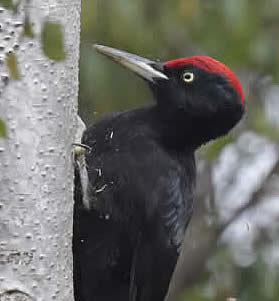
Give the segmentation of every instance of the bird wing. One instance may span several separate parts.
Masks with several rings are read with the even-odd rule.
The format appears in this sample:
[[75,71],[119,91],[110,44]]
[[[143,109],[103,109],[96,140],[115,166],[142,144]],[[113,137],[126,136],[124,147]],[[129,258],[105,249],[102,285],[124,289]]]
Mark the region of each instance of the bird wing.
[[[184,238],[184,234],[193,212],[193,205],[194,183],[190,183],[189,179],[181,174],[183,171],[178,170],[174,171],[170,170],[168,174],[166,179],[162,179],[162,183],[159,186],[160,193],[158,194],[160,198],[160,202],[158,207],[159,211],[160,218],[165,229],[167,233],[170,245],[176,248],[178,253],[179,253]],[[189,182],[189,185],[186,183]]]
[[[134,248],[131,268],[130,273],[130,301],[154,300],[154,290],[159,295],[165,295],[179,254],[184,237],[184,233],[192,215],[193,209],[193,197],[195,177],[195,170],[194,161],[189,158],[188,166],[189,170],[185,169],[184,165],[181,166],[175,158],[170,158],[168,154],[162,153],[154,148],[153,150],[148,153],[138,155],[138,161],[142,167],[140,174],[144,176],[136,177],[136,183],[133,189],[134,194],[140,195],[141,207],[145,209],[143,223],[145,223],[140,233],[138,234],[137,243]],[[141,187],[140,191],[135,187]],[[131,179],[131,183],[135,180]]]
[[130,273],[130,277],[129,294],[129,301],[135,301],[137,300],[138,290],[138,286],[136,282],[136,268],[138,257],[138,253],[140,248],[141,238],[141,233],[139,233],[137,237],[137,239],[136,246],[135,246],[132,258]]

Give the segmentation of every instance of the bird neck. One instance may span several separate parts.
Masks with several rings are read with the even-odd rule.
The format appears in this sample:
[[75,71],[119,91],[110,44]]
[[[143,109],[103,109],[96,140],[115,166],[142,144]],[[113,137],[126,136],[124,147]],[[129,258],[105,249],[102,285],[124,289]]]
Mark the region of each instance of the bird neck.
[[224,127],[220,126],[226,122],[226,117],[223,121],[217,120],[209,116],[207,117],[203,116],[201,117],[188,114],[185,111],[174,108],[170,108],[166,109],[156,105],[155,109],[157,117],[160,136],[164,144],[177,149],[187,149],[191,151],[194,151],[202,145],[211,140],[223,135],[227,133],[227,129],[226,131],[225,128],[231,128],[231,126]]

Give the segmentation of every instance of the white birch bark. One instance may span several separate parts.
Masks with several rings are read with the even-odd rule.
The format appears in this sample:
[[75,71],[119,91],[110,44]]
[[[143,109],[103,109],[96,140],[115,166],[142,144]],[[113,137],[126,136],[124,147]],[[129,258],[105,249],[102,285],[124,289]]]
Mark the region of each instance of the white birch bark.
[[[72,235],[73,179],[73,168],[71,160],[72,143],[76,132],[77,116],[79,36],[80,24],[80,0],[34,0],[27,2],[22,1],[22,5],[27,3],[30,19],[34,24],[35,39],[31,39],[21,36],[24,13],[22,6],[17,15],[0,8],[0,45],[3,49],[0,53],[0,119],[5,121],[8,131],[8,138],[0,138],[0,300],[43,301],[51,300],[68,301],[73,300],[72,279],[72,256],[71,251]],[[39,35],[42,24],[47,20],[62,24],[64,32],[66,60],[59,62],[52,61],[43,54]],[[6,67],[3,61],[8,51],[15,51],[21,77],[18,81],[8,80]]]

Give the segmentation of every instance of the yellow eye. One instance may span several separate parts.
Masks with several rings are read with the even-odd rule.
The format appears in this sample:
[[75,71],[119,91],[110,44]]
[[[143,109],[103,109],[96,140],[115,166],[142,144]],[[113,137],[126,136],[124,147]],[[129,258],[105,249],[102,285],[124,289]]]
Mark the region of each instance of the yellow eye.
[[183,73],[183,77],[182,75],[183,81],[186,81],[184,82],[189,83],[193,81],[194,79],[195,78],[193,73],[191,72],[187,72]]

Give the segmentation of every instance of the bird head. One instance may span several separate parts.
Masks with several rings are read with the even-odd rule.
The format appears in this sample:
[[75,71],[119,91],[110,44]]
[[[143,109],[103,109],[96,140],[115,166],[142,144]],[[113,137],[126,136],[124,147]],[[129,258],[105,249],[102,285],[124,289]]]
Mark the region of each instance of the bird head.
[[100,45],[94,45],[98,51],[132,71],[148,82],[152,90],[158,105],[162,117],[169,125],[173,124],[178,130],[192,139],[193,144],[199,145],[217,137],[224,135],[238,123],[244,112],[244,96],[241,85],[235,74],[226,66],[222,63],[208,56],[195,56],[177,59],[164,62],[153,61],[124,51]]

